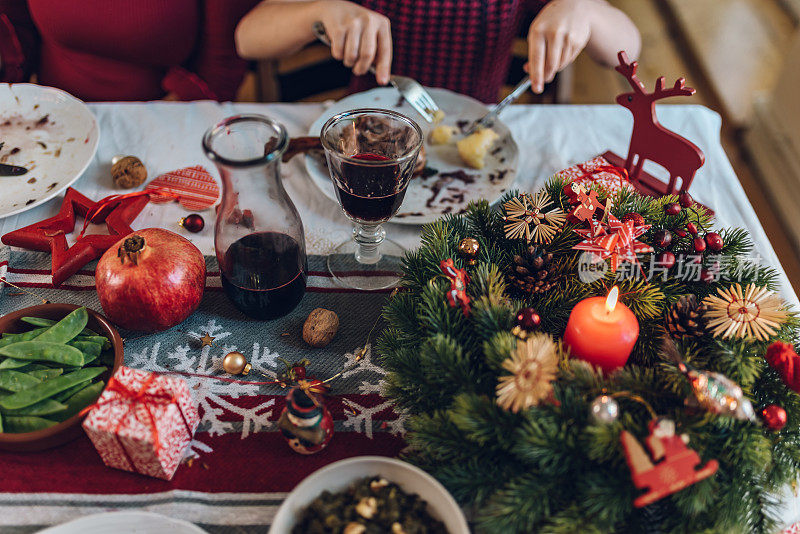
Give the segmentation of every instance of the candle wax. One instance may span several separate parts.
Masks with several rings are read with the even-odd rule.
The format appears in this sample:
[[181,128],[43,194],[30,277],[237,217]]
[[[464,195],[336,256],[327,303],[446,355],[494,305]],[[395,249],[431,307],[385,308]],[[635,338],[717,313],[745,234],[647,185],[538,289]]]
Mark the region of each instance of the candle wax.
[[619,301],[610,313],[606,306],[606,297],[590,297],[579,302],[572,310],[563,339],[564,343],[569,347],[571,356],[601,367],[604,371],[609,372],[624,366],[638,337],[639,329],[638,321],[629,308]]

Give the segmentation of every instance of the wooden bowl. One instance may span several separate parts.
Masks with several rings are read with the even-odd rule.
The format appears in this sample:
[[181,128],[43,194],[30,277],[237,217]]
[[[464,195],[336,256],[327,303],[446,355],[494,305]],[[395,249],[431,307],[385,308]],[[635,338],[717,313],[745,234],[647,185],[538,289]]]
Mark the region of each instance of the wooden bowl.
[[[62,422],[41,430],[25,433],[0,433],[0,450],[29,452],[41,450],[54,447],[75,439],[83,433],[81,425],[85,416],[78,414]],[[21,321],[21,317],[38,317],[57,321],[81,306],[61,303],[53,303],[29,307],[0,316],[0,333],[20,333],[35,327]],[[114,362],[112,368],[99,376],[107,383],[110,377],[124,362],[123,341],[118,332],[104,316],[88,308],[88,322],[87,327],[110,340],[114,354]]]

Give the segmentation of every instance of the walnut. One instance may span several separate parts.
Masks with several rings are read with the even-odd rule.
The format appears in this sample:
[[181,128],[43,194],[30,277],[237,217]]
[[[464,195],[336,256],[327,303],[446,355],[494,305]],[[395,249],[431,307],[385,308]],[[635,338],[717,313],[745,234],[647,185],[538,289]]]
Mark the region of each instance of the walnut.
[[354,522],[349,522],[345,527],[342,534],[362,534],[366,531],[366,527],[360,523]]
[[335,312],[321,308],[315,308],[309,315],[303,327],[303,339],[312,347],[319,348],[327,346],[336,334],[339,326],[339,318]]
[[126,156],[113,163],[111,169],[111,173],[113,181],[118,187],[126,189],[136,187],[142,184],[147,179],[147,170],[141,161],[137,158],[133,156]]
[[404,530],[402,525],[398,522],[394,522],[391,526],[391,533],[394,534],[406,534],[406,531]]
[[377,500],[373,497],[369,497],[365,498],[362,498],[356,506],[355,509],[357,513],[366,519],[370,519],[377,513],[378,509],[377,504]]

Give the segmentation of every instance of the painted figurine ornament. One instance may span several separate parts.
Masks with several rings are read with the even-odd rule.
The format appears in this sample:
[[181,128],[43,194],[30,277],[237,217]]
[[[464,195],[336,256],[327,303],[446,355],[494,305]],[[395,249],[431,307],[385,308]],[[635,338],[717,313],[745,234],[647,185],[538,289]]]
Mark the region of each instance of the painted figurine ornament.
[[467,285],[471,280],[466,270],[455,267],[453,259],[449,259],[440,261],[440,268],[445,277],[450,281],[451,286],[446,295],[447,301],[451,307],[460,306],[465,317],[470,314],[470,299],[466,292]]
[[278,426],[289,445],[296,452],[307,455],[317,453],[327,446],[333,435],[333,420],[331,414],[314,393],[304,391],[303,387],[292,387],[286,396],[286,405],[282,412],[278,421]]

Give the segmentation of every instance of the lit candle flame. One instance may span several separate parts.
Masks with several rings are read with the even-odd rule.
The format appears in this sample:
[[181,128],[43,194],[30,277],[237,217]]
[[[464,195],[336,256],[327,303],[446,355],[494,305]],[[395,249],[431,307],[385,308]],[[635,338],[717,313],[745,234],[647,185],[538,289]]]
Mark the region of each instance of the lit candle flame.
[[618,287],[614,286],[610,291],[607,297],[605,305],[608,314],[609,313],[613,312],[615,308],[618,301],[619,292]]

